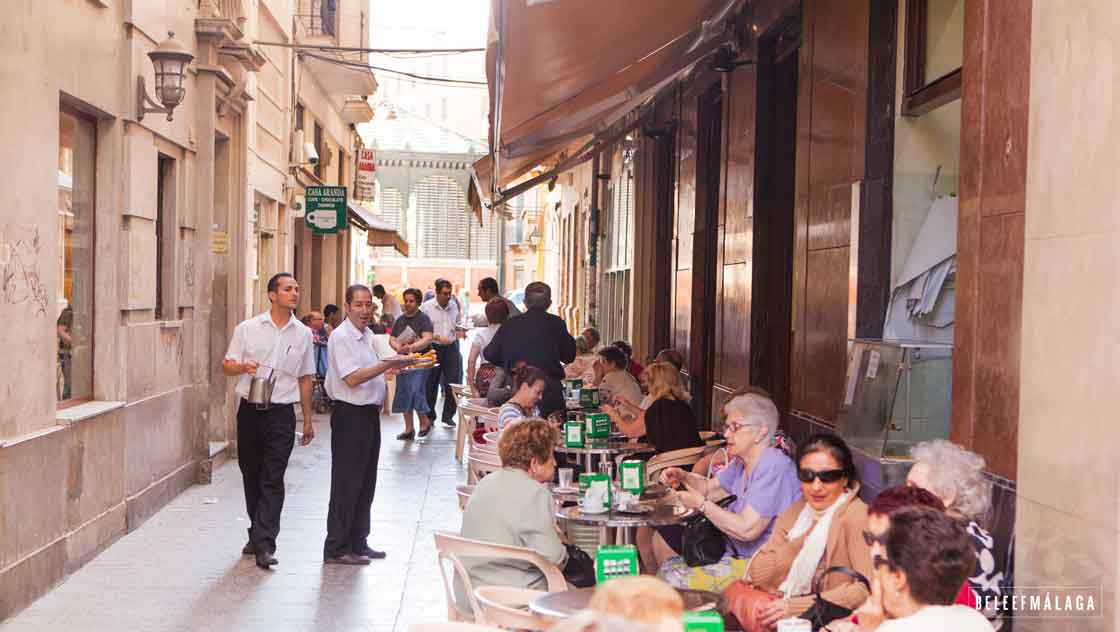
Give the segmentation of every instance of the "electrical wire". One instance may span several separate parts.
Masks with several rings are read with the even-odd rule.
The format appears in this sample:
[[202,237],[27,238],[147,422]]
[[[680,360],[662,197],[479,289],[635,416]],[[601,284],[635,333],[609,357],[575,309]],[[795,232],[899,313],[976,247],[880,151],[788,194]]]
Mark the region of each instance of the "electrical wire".
[[405,71],[376,66],[362,62],[339,59],[307,52],[303,52],[302,55],[330,63],[346,67],[376,70],[393,74],[397,74],[423,81],[459,87],[486,87],[488,82],[446,77],[437,77],[422,75]]

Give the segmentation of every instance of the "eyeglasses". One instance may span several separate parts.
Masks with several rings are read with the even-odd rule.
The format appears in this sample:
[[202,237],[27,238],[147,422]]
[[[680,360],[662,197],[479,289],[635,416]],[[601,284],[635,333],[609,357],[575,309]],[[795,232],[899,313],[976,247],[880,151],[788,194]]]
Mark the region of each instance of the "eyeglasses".
[[864,540],[868,547],[870,547],[877,543],[884,546],[886,545],[886,534],[877,535],[868,530],[863,530],[862,534]]
[[872,557],[873,567],[877,569],[881,566],[885,566],[889,569],[893,570],[897,568],[895,564],[888,559],[877,554]]
[[833,483],[838,481],[844,477],[845,473],[843,469],[836,469],[817,471],[804,468],[798,468],[798,479],[804,483],[812,483],[815,479],[819,478],[822,483]]
[[757,423],[744,422],[735,420],[737,421],[729,421],[725,423],[725,434],[733,434],[745,428],[754,427],[759,427]]

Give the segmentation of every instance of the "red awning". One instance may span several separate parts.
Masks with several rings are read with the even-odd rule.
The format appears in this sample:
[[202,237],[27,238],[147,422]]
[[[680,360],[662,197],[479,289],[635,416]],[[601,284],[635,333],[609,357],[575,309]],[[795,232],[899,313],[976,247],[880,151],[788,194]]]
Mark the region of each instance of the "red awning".
[[493,203],[495,161],[499,170],[496,181],[500,190],[539,164],[547,168],[585,148],[601,134],[669,86],[698,61],[729,40],[724,23],[743,0],[614,0],[492,0],[491,31],[487,54],[487,71],[491,97],[490,155],[478,161],[472,170],[482,204]]

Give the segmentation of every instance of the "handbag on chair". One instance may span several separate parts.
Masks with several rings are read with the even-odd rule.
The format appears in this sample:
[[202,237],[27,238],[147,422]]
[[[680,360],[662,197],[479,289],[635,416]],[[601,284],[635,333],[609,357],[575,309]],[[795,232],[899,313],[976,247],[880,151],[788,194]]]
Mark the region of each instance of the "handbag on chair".
[[594,563],[589,555],[583,550],[572,544],[566,544],[567,560],[562,572],[566,581],[578,588],[586,588],[596,585],[596,572]]
[[824,577],[834,572],[842,573],[863,584],[870,593],[871,588],[868,579],[858,572],[846,566],[832,566],[824,570],[816,577],[813,587],[814,601],[812,606],[799,617],[810,621],[814,632],[818,631],[831,622],[851,615],[852,610],[826,600],[821,597],[822,586]]
[[[691,567],[704,566],[720,562],[726,551],[726,535],[703,514],[698,513],[682,521],[682,556],[686,564]],[[736,500],[736,496],[731,495],[715,503],[724,509]]]

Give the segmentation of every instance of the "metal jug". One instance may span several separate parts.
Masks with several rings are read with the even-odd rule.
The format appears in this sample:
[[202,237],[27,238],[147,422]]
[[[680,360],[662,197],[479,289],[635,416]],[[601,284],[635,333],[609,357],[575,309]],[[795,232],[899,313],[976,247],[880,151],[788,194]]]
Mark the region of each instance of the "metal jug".
[[[261,366],[251,379],[247,401],[251,404],[256,405],[258,409],[263,410],[269,408],[271,404],[271,398],[274,388],[276,380],[275,370]],[[267,369],[269,374],[267,378],[261,376],[261,369]]]

